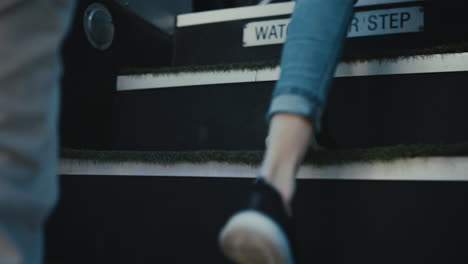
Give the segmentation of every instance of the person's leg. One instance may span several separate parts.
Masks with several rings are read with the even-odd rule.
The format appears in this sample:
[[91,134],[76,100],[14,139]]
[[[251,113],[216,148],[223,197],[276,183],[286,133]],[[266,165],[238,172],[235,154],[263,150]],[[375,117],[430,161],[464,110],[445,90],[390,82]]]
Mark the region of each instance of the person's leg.
[[321,119],[327,99],[329,87],[339,60],[352,15],[354,0],[302,0],[297,2],[288,33],[288,38],[284,48],[281,64],[282,73],[274,92],[268,115],[271,120],[269,134],[269,144],[259,173],[275,186],[280,192],[285,202],[289,203],[294,192],[294,178],[298,167],[309,144],[309,140],[313,133],[321,130]]
[[290,216],[289,206],[295,190],[295,174],[307,148],[312,132],[320,130],[320,121],[331,81],[340,56],[343,44],[351,18],[354,0],[298,0],[288,31],[287,41],[284,47],[281,64],[282,73],[274,92],[269,112],[270,125],[267,149],[260,171],[260,177],[256,184],[247,210],[238,213],[230,218],[220,235],[221,246],[226,255],[239,263],[293,263],[288,236],[292,229],[288,224]]
[[260,170],[259,174],[275,187],[281,193],[284,204],[288,206],[293,196],[295,188],[295,176],[298,168],[309,146],[309,141],[312,135],[313,131],[312,123],[306,117],[291,114],[279,113],[273,116],[270,123],[269,137],[268,144]]
[[42,262],[42,230],[44,222],[55,204],[57,197],[57,128],[59,89],[59,80],[61,75],[60,44],[69,26],[74,5],[73,0],[2,0],[0,4],[0,206],[0,264],[37,264]]

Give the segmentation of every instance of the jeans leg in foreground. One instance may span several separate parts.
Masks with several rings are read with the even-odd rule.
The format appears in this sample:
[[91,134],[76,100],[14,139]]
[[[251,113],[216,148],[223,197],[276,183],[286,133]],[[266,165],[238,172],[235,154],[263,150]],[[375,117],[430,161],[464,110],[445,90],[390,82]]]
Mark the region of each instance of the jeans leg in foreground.
[[59,89],[59,81],[61,74],[60,45],[70,23],[74,2],[70,0],[2,0],[0,4],[0,264],[39,264],[42,259],[42,230],[44,222],[55,204],[58,195],[57,184],[57,128]]
[[281,76],[276,86],[268,115],[269,119],[274,113],[289,113],[307,117],[313,124],[316,132],[320,131],[320,121],[327,98],[329,87],[339,60],[344,42],[352,16],[354,0],[298,0],[289,26],[287,40],[284,47],[281,62]]

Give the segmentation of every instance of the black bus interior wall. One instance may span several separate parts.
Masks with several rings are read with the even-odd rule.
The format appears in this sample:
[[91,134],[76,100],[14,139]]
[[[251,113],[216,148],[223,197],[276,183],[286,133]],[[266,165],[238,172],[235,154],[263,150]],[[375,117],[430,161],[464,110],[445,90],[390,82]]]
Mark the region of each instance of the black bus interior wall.
[[62,83],[61,121],[60,127],[62,147],[86,149],[112,149],[112,137],[113,133],[112,123],[114,118],[115,102],[115,88],[118,71],[123,68],[134,67],[162,67],[171,65],[173,49],[171,36],[127,10],[112,0],[99,1],[108,8],[113,16],[113,22],[115,26],[115,36],[112,44],[107,50],[101,51],[91,46],[85,35],[83,24],[83,18],[85,10],[88,6],[97,1],[87,0],[79,0],[75,15],[69,34],[64,43],[63,48],[64,73]]

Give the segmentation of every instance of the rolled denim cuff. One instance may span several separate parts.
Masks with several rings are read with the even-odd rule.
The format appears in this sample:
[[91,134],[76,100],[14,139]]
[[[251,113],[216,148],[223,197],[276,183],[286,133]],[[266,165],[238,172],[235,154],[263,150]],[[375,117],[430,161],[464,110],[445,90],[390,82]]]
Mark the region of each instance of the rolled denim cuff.
[[317,104],[303,96],[294,94],[282,94],[273,98],[270,108],[267,115],[268,122],[274,114],[281,113],[287,113],[306,117],[308,119],[311,121],[314,127],[315,134],[321,130],[321,120],[323,112],[323,108],[321,105]]

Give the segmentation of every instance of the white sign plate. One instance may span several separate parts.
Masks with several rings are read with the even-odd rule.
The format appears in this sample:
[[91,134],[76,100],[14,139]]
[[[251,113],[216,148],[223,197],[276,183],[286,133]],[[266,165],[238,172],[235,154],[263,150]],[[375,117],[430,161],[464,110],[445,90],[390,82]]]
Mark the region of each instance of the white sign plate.
[[[424,11],[422,7],[409,7],[407,8],[399,8],[376,10],[359,12],[355,13],[350,25],[348,37],[350,38],[383,35],[419,32],[424,30]],[[281,44],[285,42],[290,19],[279,19],[277,20],[272,20],[248,23],[244,26],[243,42],[243,46],[247,47],[267,45]]]

